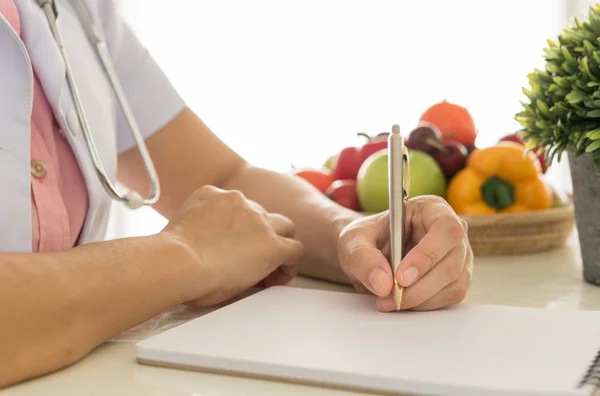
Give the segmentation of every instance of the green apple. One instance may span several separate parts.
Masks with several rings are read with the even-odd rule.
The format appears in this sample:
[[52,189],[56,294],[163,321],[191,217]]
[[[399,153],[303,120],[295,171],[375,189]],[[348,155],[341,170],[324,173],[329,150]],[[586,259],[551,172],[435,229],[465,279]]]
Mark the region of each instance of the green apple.
[[[369,157],[362,165],[357,176],[357,191],[360,204],[364,211],[370,213],[378,213],[387,210],[389,206],[388,179],[388,154],[386,148]],[[424,195],[435,195],[445,197],[446,179],[443,172],[437,162],[428,154],[418,150],[409,150],[409,169],[410,181],[409,198]]]
[[443,171],[437,161],[430,155],[421,151],[415,150],[409,150],[410,189],[409,194],[410,198],[423,195],[433,195],[445,197],[446,187],[446,178]]
[[551,207],[554,208],[560,208],[565,206],[564,202],[563,201],[556,191],[553,191],[552,194],[553,195],[553,199]]
[[546,183],[546,184],[548,188],[551,192],[552,194],[552,198],[553,198],[551,207],[554,208],[558,208],[566,206],[565,202],[567,202],[567,199],[563,197],[563,194],[560,194],[554,186],[549,183]]
[[387,149],[383,149],[368,157],[361,166],[357,175],[357,193],[360,205],[364,212],[371,213],[378,213],[387,210],[389,206],[388,179],[388,158]]
[[323,165],[324,168],[328,169],[333,172],[333,167],[334,169],[335,162],[337,155],[337,154],[330,156],[325,162]]

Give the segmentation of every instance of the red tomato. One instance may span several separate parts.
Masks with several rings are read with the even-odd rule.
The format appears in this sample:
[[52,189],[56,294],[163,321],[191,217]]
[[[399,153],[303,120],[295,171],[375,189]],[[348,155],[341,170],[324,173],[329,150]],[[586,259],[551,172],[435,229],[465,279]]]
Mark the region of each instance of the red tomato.
[[360,206],[357,193],[356,182],[355,180],[337,180],[331,184],[325,193],[328,197],[340,205],[349,209],[357,211],[361,211],[361,206]]
[[335,181],[334,176],[328,173],[319,170],[309,169],[304,169],[302,170],[298,170],[293,172],[293,174],[305,180],[311,184],[316,188],[323,193],[325,193],[326,189]]

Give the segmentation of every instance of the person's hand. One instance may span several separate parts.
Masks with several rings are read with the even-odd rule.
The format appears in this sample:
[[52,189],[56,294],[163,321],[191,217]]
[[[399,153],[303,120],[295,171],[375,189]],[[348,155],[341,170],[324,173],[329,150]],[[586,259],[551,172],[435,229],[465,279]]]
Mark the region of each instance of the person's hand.
[[294,225],[288,218],[278,214],[266,212],[260,205],[247,199],[239,191],[226,191],[213,187],[202,187],[192,194],[182,206],[162,232],[169,237],[174,237],[188,247],[192,253],[200,278],[197,283],[206,286],[201,290],[196,290],[192,301],[186,304],[194,307],[209,306],[227,301],[250,288],[259,284],[263,286],[283,285],[290,281],[297,273],[295,264],[303,252],[303,245],[298,241],[293,239],[295,229]]
[[[401,309],[424,310],[432,310],[459,303],[463,301],[469,288],[473,267],[473,255],[468,239],[466,222],[455,214],[452,208],[443,199],[432,196],[422,196],[408,200],[406,204],[405,230],[406,234],[405,244],[407,251],[398,269],[396,278],[400,286],[404,287]],[[345,227],[340,236],[338,244],[338,253],[340,264],[352,281],[357,291],[370,292],[377,296],[377,308],[381,311],[394,311],[395,307],[392,297],[393,277],[389,261],[389,211],[380,214],[369,216],[356,220]]]

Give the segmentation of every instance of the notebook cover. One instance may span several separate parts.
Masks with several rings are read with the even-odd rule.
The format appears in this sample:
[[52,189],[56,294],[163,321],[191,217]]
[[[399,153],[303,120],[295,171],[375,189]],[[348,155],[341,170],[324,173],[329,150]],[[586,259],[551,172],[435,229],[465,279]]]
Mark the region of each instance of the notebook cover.
[[148,364],[223,373],[386,393],[402,393],[450,395],[542,395],[546,396],[591,395],[591,387],[578,387],[600,349],[600,312],[463,304],[438,311],[381,313],[376,310],[373,296],[285,287],[272,287],[199,318],[136,344],[138,361]]

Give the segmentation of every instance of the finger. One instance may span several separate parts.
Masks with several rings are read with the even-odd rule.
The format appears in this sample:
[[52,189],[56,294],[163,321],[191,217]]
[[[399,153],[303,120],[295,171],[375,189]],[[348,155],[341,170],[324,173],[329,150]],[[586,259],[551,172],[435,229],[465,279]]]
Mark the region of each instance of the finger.
[[[434,296],[449,285],[453,283],[460,277],[462,272],[466,270],[470,275],[471,271],[467,265],[468,258],[468,254],[463,243],[462,247],[454,249],[432,270],[416,283],[409,287],[403,289],[403,293],[401,307],[402,310],[411,309],[422,304]],[[395,304],[390,294],[384,298],[378,298],[377,303],[378,309],[384,312],[395,310]]]
[[364,286],[363,284],[359,283],[353,283],[352,285],[357,293],[362,294],[371,294],[371,291]]
[[281,238],[282,242],[283,250],[282,262],[285,264],[280,265],[277,269],[267,276],[263,282],[264,286],[268,287],[276,285],[284,285],[290,282],[298,273],[298,263],[304,252],[304,248],[302,243],[293,239]]
[[297,275],[298,269],[297,270],[298,263],[304,251],[303,244],[300,242],[292,239],[281,237],[277,237],[277,241],[276,243],[279,249],[279,255],[275,258],[276,268],[272,272],[259,282],[258,281],[257,286],[268,287],[275,285],[282,285],[286,284]]
[[301,256],[303,252],[303,248],[301,253],[297,255],[295,259],[290,262],[286,262],[279,267],[276,271],[281,279],[287,279],[287,281],[291,280],[297,275],[298,271],[298,263]]
[[462,246],[462,243],[465,238],[465,231],[455,216],[447,215],[442,215],[434,220],[424,237],[417,243],[415,247],[408,252],[400,264],[396,279],[401,286],[408,287],[412,285],[424,276],[442,260],[451,250],[457,246]]
[[199,199],[205,199],[218,195],[226,193],[226,191],[218,187],[211,185],[205,185],[195,190],[192,195],[193,196]]
[[376,306],[379,311],[384,312],[389,312],[396,311],[396,307],[394,297],[390,295],[389,296],[383,297],[378,297],[376,300]]
[[[299,261],[304,253],[304,247],[303,243],[297,240],[290,238],[282,237],[278,237],[280,255],[278,264],[283,268],[290,273],[293,271],[287,267],[296,267]],[[280,263],[284,263],[283,265]]]
[[267,276],[261,283],[263,286],[268,287],[282,285],[286,285],[296,276],[297,272],[296,266],[282,266]]
[[278,235],[287,238],[292,238],[295,234],[295,224],[288,218],[282,215],[275,213],[266,213],[266,218],[268,222]]
[[387,224],[389,224],[387,213],[373,217],[359,223],[353,228],[344,232],[342,236],[339,240],[338,252],[341,266],[353,276],[372,293],[378,296],[385,296],[390,293],[393,285],[393,275],[388,261],[381,251],[377,248],[377,243]]
[[265,208],[261,205],[255,201],[251,200],[247,200],[248,205],[253,209],[260,213],[267,214],[267,212]]
[[447,286],[434,296],[428,300],[412,309],[414,311],[425,311],[436,310],[444,307],[461,303],[465,298],[469,289],[471,278],[470,272],[465,268],[458,280]]
[[454,249],[445,257],[430,271],[410,287],[404,289],[402,303],[402,309],[411,309],[423,303],[431,298],[443,289],[458,279],[463,271],[465,265],[466,251],[463,244],[461,246]]

